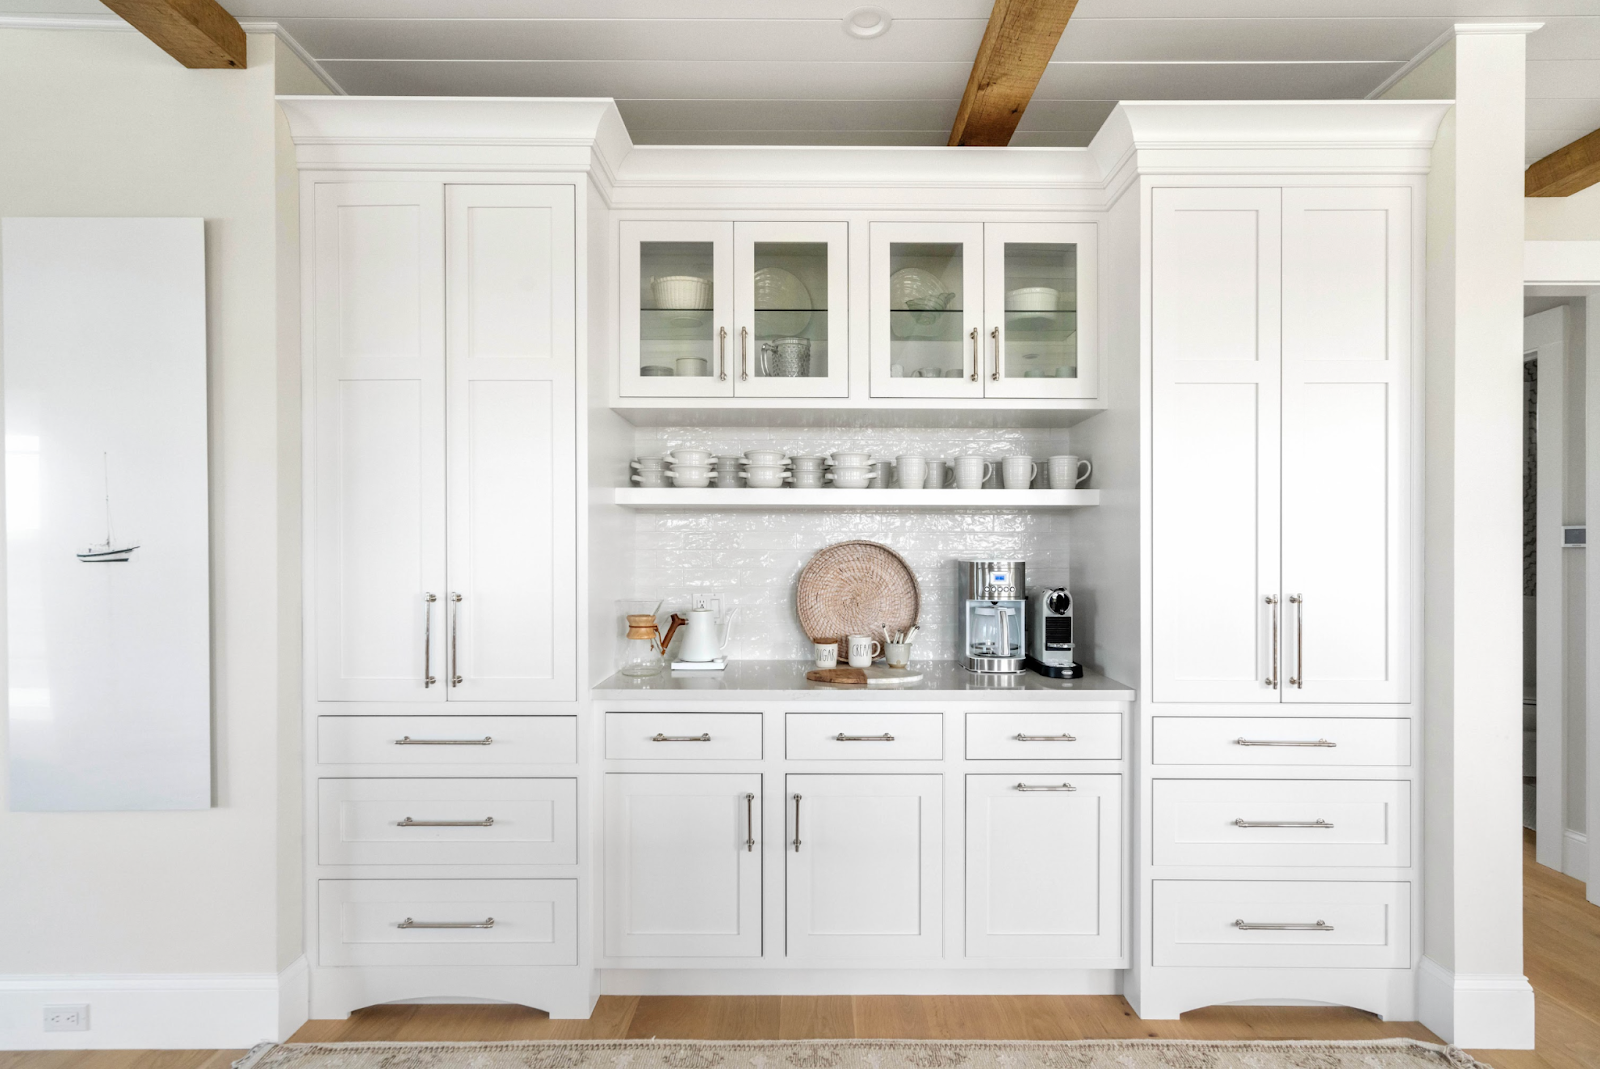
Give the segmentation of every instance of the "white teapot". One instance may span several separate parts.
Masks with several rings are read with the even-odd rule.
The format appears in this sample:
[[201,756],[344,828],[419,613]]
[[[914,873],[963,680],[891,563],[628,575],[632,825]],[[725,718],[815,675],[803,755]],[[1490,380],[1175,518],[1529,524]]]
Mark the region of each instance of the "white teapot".
[[735,606],[724,614],[719,628],[715,611],[709,608],[691,609],[688,614],[688,626],[679,655],[680,660],[692,662],[708,662],[717,660],[725,651],[731,636],[732,623],[738,611]]

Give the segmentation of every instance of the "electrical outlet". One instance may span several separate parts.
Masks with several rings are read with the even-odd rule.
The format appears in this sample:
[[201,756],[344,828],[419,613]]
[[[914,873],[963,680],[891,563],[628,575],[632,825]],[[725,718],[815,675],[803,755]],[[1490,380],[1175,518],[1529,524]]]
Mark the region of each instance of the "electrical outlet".
[[722,594],[718,593],[693,593],[691,597],[691,610],[710,609],[720,615]]
[[89,1004],[84,1004],[45,1006],[43,1012],[43,1029],[47,1032],[72,1031],[89,1031]]

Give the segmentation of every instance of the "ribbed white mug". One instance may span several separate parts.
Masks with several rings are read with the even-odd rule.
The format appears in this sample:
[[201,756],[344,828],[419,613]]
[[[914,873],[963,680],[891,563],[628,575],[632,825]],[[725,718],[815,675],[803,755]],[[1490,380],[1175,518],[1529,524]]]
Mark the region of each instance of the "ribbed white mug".
[[1069,455],[1061,455],[1048,458],[1048,470],[1051,489],[1074,489],[1091,475],[1092,466],[1088,460]]
[[1038,475],[1038,466],[1029,455],[1005,457],[1002,462],[1002,476],[1003,484],[1006,489],[1029,489],[1033,480]]
[[993,463],[981,456],[962,456],[954,459],[955,484],[958,489],[981,489],[984,483],[992,476],[994,468]]
[[928,465],[926,458],[919,456],[898,456],[896,464],[897,487],[904,489],[922,489],[926,480]]

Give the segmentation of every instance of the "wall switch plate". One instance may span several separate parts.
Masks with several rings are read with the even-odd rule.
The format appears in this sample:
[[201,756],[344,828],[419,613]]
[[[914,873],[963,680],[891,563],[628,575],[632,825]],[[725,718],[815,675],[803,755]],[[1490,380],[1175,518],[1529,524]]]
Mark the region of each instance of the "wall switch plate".
[[722,596],[720,593],[693,593],[691,597],[691,610],[710,609],[720,616]]
[[46,1005],[43,1011],[43,1030],[47,1032],[74,1031],[89,1031],[89,1004],[73,1004],[71,1005]]

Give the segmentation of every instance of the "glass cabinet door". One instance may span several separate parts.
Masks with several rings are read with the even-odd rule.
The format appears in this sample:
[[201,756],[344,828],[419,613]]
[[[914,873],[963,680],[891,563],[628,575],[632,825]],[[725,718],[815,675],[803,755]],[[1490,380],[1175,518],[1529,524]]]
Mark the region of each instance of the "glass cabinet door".
[[734,386],[732,362],[732,223],[625,221],[621,225],[621,394],[631,396],[731,396]]
[[987,332],[983,368],[985,395],[992,397],[1093,397],[1097,395],[1094,334],[1096,248],[1094,224],[986,224],[985,313]]
[[730,352],[736,354],[735,396],[770,396],[843,397],[848,395],[847,222],[740,222],[735,224],[735,337],[730,339]]
[[873,223],[871,229],[871,289],[872,395],[894,397],[979,397],[984,393],[980,370],[982,305],[982,223]]

